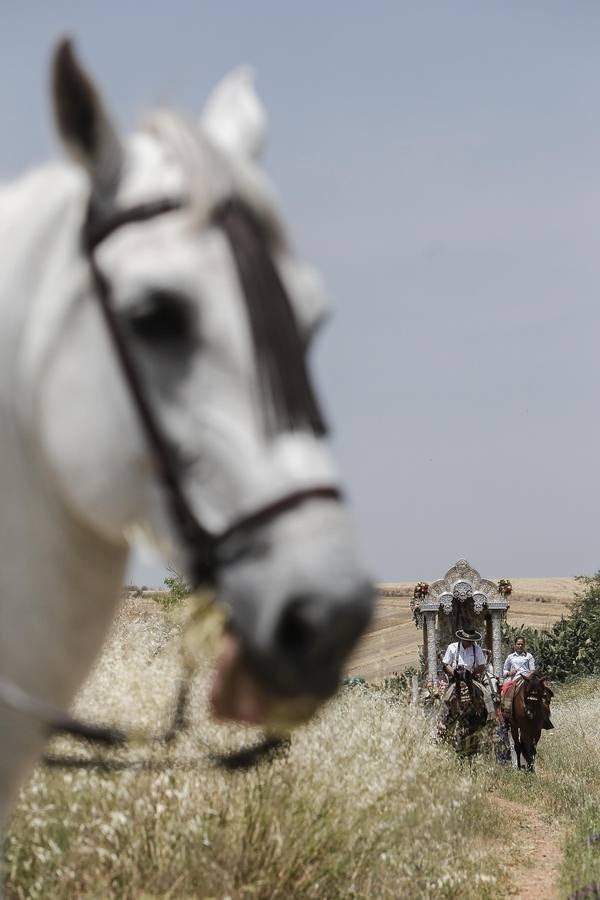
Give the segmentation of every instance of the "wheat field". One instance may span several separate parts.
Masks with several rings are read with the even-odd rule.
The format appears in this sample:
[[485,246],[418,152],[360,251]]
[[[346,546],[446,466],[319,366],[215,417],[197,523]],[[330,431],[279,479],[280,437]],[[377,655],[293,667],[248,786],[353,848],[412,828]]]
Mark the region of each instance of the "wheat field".
[[[376,613],[372,625],[351,659],[348,668],[348,675],[361,675],[370,680],[379,680],[392,673],[418,664],[418,647],[421,641],[420,631],[414,625],[410,608],[414,581],[378,585]],[[566,613],[577,589],[576,578],[540,578],[512,579],[513,591],[507,620],[514,625],[524,624],[546,629]]]

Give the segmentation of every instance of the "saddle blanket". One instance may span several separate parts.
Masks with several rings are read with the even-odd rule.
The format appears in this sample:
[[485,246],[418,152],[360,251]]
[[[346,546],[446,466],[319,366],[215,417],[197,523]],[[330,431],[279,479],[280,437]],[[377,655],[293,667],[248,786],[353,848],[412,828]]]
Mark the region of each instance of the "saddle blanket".
[[[493,699],[490,693],[483,684],[474,680],[473,683],[473,688],[481,693],[488,714],[493,716],[495,711],[494,706]],[[443,696],[443,701],[448,705],[454,696],[456,689],[456,685],[451,682]]]

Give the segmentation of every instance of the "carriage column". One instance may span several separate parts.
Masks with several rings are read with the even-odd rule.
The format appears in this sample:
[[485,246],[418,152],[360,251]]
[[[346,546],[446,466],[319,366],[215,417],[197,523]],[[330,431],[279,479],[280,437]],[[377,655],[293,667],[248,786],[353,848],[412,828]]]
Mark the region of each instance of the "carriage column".
[[435,635],[435,623],[436,611],[430,611],[424,612],[427,634],[428,677],[433,683],[437,677],[438,672],[437,667],[437,647]]
[[499,678],[502,674],[502,639],[501,632],[502,610],[498,609],[494,610],[490,610],[492,621],[492,657],[494,674]]

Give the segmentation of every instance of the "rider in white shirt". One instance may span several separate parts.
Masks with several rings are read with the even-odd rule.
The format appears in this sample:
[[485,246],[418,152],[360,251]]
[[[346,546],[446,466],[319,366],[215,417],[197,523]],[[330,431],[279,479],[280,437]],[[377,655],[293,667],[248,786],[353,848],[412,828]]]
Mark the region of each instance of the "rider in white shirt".
[[[523,637],[518,637],[515,641],[515,650],[507,656],[503,667],[504,683],[501,690],[503,696],[511,684],[521,677],[526,678],[535,671],[535,660],[532,654],[525,649],[525,641]],[[545,703],[546,713],[545,719],[543,727],[548,730],[553,729],[553,725],[550,719],[549,703]],[[549,688],[548,684],[544,682],[545,687]]]
[[[471,626],[466,626],[456,632],[456,636],[459,640],[450,644],[447,649],[443,658],[443,666],[445,671],[450,677],[451,683],[443,698],[445,707],[438,723],[438,733],[440,737],[446,734],[456,720],[457,711],[453,706],[453,699],[457,688],[454,682],[454,677],[457,670],[467,671],[474,675],[479,675],[485,671],[486,661],[485,655],[477,643],[483,636]],[[483,698],[488,714],[493,712],[493,703],[488,691],[478,686],[483,692]]]
[[482,637],[481,633],[471,627],[465,627],[465,629],[459,629],[455,634],[460,640],[449,645],[443,658],[444,668],[451,677],[459,666],[474,674],[480,674],[485,670],[486,660],[484,653],[477,643]]
[[524,638],[520,637],[515,640],[515,648],[514,652],[508,655],[505,661],[503,669],[503,674],[505,679],[513,679],[519,675],[527,675],[531,673],[535,670],[535,661],[533,655],[525,649],[525,643]]

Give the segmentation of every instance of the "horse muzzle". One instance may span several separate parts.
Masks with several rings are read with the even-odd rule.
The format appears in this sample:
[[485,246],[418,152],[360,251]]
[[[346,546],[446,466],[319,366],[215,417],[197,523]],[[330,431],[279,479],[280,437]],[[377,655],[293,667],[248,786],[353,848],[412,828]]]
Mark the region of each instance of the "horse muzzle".
[[307,718],[318,705],[335,692],[340,681],[347,658],[367,626],[373,611],[374,590],[361,567],[348,537],[346,513],[340,505],[315,501],[271,524],[261,537],[262,553],[247,555],[223,571],[218,587],[219,598],[230,611],[228,631],[217,659],[217,667],[211,700],[216,717],[263,723],[273,717]]
[[223,638],[216,659],[215,673],[211,693],[211,709],[216,718],[234,720],[252,724],[272,725],[284,721],[295,724],[308,719],[323,701],[335,693],[340,681],[345,660],[370,620],[371,585],[365,585],[359,597],[348,601],[350,608],[337,615],[328,610],[328,604],[315,598],[296,597],[284,605],[269,641],[258,644],[232,621]]
[[525,705],[525,712],[528,719],[534,719],[539,707],[535,706],[532,709],[529,704],[536,704],[540,702],[540,697],[533,695],[529,695],[525,700],[524,707]]

